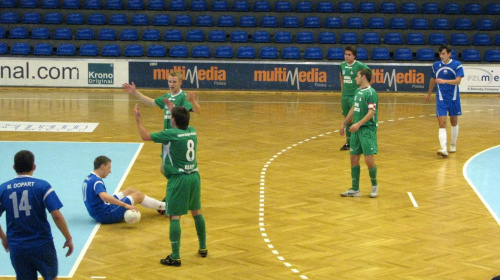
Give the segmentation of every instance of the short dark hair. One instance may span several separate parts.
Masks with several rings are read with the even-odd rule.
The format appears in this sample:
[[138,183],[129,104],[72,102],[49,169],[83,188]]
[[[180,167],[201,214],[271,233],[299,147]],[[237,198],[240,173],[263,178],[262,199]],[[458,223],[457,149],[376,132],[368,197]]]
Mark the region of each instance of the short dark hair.
[[447,45],[441,45],[439,48],[439,53],[440,53],[444,50],[446,50],[447,53],[451,53],[452,49],[451,46]]
[[103,163],[104,164],[106,165],[109,162],[111,162],[111,159],[105,156],[98,156],[94,161],[94,170],[99,169]]
[[354,57],[358,56],[357,55],[357,48],[355,46],[349,45],[345,47],[344,52],[347,51],[351,51]]
[[365,76],[368,82],[371,82],[372,76],[372,71],[369,69],[364,68],[358,71],[360,72],[358,72],[361,76]]
[[15,154],[14,161],[14,168],[17,174],[18,173],[24,173],[32,171],[34,168],[34,155],[31,151],[25,150],[21,150]]
[[172,110],[172,118],[174,118],[176,124],[179,129],[181,129],[185,130],[189,126],[190,114],[188,110],[184,107],[180,106],[174,106]]

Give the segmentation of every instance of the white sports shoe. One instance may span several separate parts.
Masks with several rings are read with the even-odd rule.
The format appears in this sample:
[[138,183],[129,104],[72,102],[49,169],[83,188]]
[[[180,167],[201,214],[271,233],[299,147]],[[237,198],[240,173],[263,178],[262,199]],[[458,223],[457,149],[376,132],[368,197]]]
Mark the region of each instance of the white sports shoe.
[[372,188],[369,196],[372,198],[376,198],[378,195],[378,186],[372,186]]
[[351,189],[347,190],[347,191],[340,194],[343,197],[360,197],[361,195],[360,191],[358,190],[356,191],[352,189]]
[[442,158],[447,158],[448,156],[448,151],[447,153],[446,149],[441,149],[437,151],[437,155],[444,157]]
[[452,144],[450,146],[449,152],[451,153],[455,153],[456,151],[456,145]]

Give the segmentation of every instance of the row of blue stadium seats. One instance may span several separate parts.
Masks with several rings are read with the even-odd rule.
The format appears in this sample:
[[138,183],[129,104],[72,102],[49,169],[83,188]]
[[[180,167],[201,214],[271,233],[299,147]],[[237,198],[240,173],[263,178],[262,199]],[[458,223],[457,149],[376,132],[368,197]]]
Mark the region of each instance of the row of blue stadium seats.
[[[275,47],[261,47],[257,55],[255,48],[248,46],[238,47],[235,57],[245,59],[253,59],[257,58],[264,59],[302,59],[300,51],[297,47],[286,47],[281,52]],[[197,46],[193,47],[190,56],[187,46],[179,45],[173,46],[168,49],[161,45],[152,45],[147,48],[146,56],[151,57],[166,57],[168,52],[168,57],[185,58],[208,58],[212,57],[210,48],[207,46]],[[415,56],[410,49],[404,48],[395,50],[392,57],[394,60],[403,61],[410,61],[415,60],[422,61],[435,61],[437,56],[434,50],[425,48],[418,50]],[[27,55],[32,54],[45,56],[54,54],[54,47],[48,43],[40,43],[35,45],[32,52],[29,44],[25,43],[14,43],[10,50],[10,55]],[[344,60],[344,50],[341,48],[331,48],[327,50],[326,56],[323,56],[323,52],[322,48],[312,47],[305,49],[303,58],[314,60],[321,60],[325,58],[331,60]],[[126,57],[141,57],[145,55],[143,47],[137,44],[126,45],[123,55]],[[76,55],[77,48],[72,44],[60,44],[55,48],[56,55],[63,56],[72,56]],[[479,51],[472,49],[466,49],[461,54],[461,60],[469,62],[478,62],[482,60]],[[120,46],[116,44],[110,44],[102,47],[101,56],[108,56],[117,57],[122,55]],[[98,56],[99,52],[98,47],[94,44],[83,44],[78,51],[78,55],[83,56]],[[215,49],[213,58],[234,58],[234,52],[232,48],[228,46],[220,46]],[[391,60],[391,54],[387,48],[377,48],[372,50],[371,57],[372,60]],[[483,60],[487,62],[500,62],[500,50],[488,50],[484,52]],[[368,59],[368,53],[364,48],[358,48],[358,59],[363,60]],[[4,43],[0,43],[0,55],[8,54],[8,46]],[[459,59],[455,52],[455,58]]]
[[[222,15],[217,18],[216,22],[211,15],[200,15],[194,20],[195,26],[204,26],[211,27],[215,25],[221,27],[233,27],[237,26],[242,27],[273,27],[296,28],[300,27],[313,28],[338,28],[361,29],[365,28],[374,29],[408,29],[425,30],[429,29],[442,30],[448,30],[452,29],[461,30],[491,30],[500,29],[500,20],[498,20],[496,27],[493,20],[488,18],[477,19],[474,24],[470,18],[459,18],[454,20],[453,25],[448,18],[434,18],[431,23],[427,18],[412,18],[409,24],[406,18],[399,17],[390,18],[388,25],[383,17],[377,17],[369,18],[366,24],[364,19],[360,17],[350,17],[345,19],[345,25],[341,17],[329,17],[322,23],[320,18],[316,16],[309,16],[304,18],[301,25],[299,18],[295,16],[285,16],[281,18],[281,24],[278,24],[279,20],[274,16],[265,16],[261,18],[259,23],[255,16],[243,16],[236,20],[235,16],[227,15]],[[78,13],[71,13],[66,16],[66,20],[63,19],[63,14],[56,12],[46,13],[42,18],[41,14],[37,12],[30,12],[24,13],[21,18],[16,12],[5,12],[0,15],[0,23],[13,24],[21,23],[30,24],[85,24],[84,14]],[[125,25],[146,26],[150,25],[167,26],[171,24],[171,20],[169,15],[155,15],[151,21],[147,14],[133,14],[129,22],[126,14],[111,14],[108,22],[105,15],[101,13],[95,13],[89,15],[87,19],[87,24],[92,25]],[[193,26],[193,19],[188,15],[176,15],[173,24],[176,26]]]
[[[254,1],[252,9],[250,2],[245,0],[238,0],[231,3],[231,8],[227,0],[216,0],[210,1],[211,11],[260,12],[302,12],[306,13],[317,12],[334,13],[332,12],[347,13],[374,13],[378,12],[383,13],[428,14],[437,14],[441,13],[448,14],[483,14],[483,7],[477,3],[466,3],[463,8],[459,3],[446,3],[440,8],[438,3],[424,3],[420,6],[414,2],[403,2],[399,8],[395,2],[382,2],[379,7],[373,2],[361,2],[357,8],[354,2],[347,1],[339,2],[335,8],[333,3],[329,1],[324,1],[317,3],[315,8],[312,2],[308,1],[298,1],[293,5],[291,1],[277,1],[272,8],[271,3],[265,0]],[[192,0],[189,4],[184,0],[171,0],[167,6],[165,0],[149,0],[146,6],[143,0],[128,0],[125,5],[123,0],[86,0],[81,6],[79,0],[64,0],[61,6],[60,0],[42,0],[40,7],[37,0],[20,0],[18,5],[16,0],[2,0],[0,8],[10,8],[19,7],[23,8],[70,9],[100,9],[117,10],[121,9],[136,10],[161,10],[182,11],[186,10],[197,11],[204,11],[209,10],[209,3],[204,0]],[[486,14],[500,14],[500,3],[491,3],[485,5],[484,10]]]

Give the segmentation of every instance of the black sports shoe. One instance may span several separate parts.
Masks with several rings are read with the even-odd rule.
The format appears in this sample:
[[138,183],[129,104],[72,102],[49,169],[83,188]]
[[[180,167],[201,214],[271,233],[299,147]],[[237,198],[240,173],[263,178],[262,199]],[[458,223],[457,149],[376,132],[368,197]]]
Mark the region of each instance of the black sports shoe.
[[165,259],[162,259],[161,258],[160,263],[164,265],[171,266],[180,267],[181,265],[181,259],[174,259],[170,256],[172,255],[168,255]]
[[344,144],[340,149],[340,151],[343,151],[351,149],[350,148],[350,144],[348,143]]
[[[166,211],[165,213],[165,210],[157,210],[158,213],[162,215],[165,215]],[[165,196],[165,198],[160,201],[165,202],[166,198]]]
[[207,249],[199,249],[198,254],[203,258],[207,257],[208,253]]

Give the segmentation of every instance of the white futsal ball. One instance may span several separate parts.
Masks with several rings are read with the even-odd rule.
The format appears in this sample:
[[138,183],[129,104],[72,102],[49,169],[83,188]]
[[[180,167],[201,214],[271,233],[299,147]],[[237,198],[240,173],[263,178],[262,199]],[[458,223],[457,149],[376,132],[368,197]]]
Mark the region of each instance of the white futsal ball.
[[124,219],[126,223],[131,224],[135,224],[139,222],[141,218],[141,213],[137,211],[130,210],[126,210],[124,214]]

